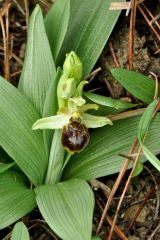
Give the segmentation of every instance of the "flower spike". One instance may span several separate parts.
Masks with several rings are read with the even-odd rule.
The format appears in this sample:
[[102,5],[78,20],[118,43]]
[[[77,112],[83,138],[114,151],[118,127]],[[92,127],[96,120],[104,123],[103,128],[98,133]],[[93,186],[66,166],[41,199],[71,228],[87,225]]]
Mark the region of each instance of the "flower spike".
[[82,97],[84,85],[88,83],[86,80],[82,80],[82,73],[83,69],[82,64],[80,60],[76,54],[72,50],[72,52],[66,55],[66,59],[63,66],[63,73],[59,81],[57,89],[58,104],[59,108],[57,115],[40,119],[35,122],[32,127],[33,130],[40,129],[62,129],[62,136],[61,140],[64,147],[68,152],[72,154],[76,152],[80,152],[87,145],[89,141],[89,133],[88,128],[96,128],[104,126],[108,124],[112,125],[112,122],[107,118],[103,116],[96,116],[86,113],[86,111],[91,110],[96,110],[100,107],[96,104],[88,103],[87,104],[85,99]]

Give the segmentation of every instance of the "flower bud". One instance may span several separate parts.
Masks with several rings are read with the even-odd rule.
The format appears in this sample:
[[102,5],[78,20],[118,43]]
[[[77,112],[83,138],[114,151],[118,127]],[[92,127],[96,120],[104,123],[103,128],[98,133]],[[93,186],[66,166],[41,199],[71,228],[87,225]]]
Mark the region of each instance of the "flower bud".
[[77,81],[77,85],[78,84],[82,77],[82,75],[83,67],[81,62],[79,58],[76,54],[76,53],[72,51],[68,54],[66,54],[66,58],[63,66],[63,73],[67,75],[68,75],[69,78],[73,78]]
[[74,78],[70,78],[66,79],[66,81],[63,81],[61,91],[61,97],[64,99],[68,99],[75,93],[76,87],[76,82]]

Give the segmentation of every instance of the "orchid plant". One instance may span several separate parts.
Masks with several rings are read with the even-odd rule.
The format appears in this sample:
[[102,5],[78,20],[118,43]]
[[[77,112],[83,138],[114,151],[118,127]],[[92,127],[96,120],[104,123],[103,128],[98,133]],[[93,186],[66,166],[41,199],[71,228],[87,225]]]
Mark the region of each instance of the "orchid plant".
[[[16,88],[0,77],[0,175],[0,229],[6,228],[29,213],[37,206],[45,221],[54,232],[63,240],[95,240],[99,239],[92,230],[93,213],[95,201],[93,191],[86,181],[118,172],[124,162],[118,153],[128,153],[137,134],[137,126],[141,117],[132,117],[115,122],[113,126],[111,120],[106,116],[115,114],[135,106],[135,104],[88,92],[84,93],[83,88],[87,82],[84,77],[90,73],[98,59],[118,18],[120,11],[109,11],[110,1],[106,0],[93,0],[82,1],[76,0],[56,0],[44,19],[40,7],[37,5],[30,18],[25,59],[18,87]],[[135,72],[113,69],[112,74],[125,86],[127,78],[133,80],[128,83],[130,92],[134,89],[134,92],[149,104],[154,90],[153,82],[142,75],[138,77]],[[159,153],[159,132],[160,122],[157,117],[153,123],[151,131],[153,137],[147,144],[155,153]],[[29,235],[24,223],[20,222],[15,225],[11,240],[29,240]],[[141,134],[139,138],[148,159],[153,157],[146,149],[143,143],[144,130],[148,129],[148,123],[143,129],[144,117],[140,126]],[[149,91],[140,89],[139,82],[144,79],[143,84]],[[88,128],[99,128],[93,130],[89,142],[89,133]],[[135,79],[139,79],[135,89]],[[157,102],[152,105],[151,112]],[[92,109],[92,114],[87,112]],[[159,164],[156,160],[156,168]],[[141,159],[145,160],[143,154]]]

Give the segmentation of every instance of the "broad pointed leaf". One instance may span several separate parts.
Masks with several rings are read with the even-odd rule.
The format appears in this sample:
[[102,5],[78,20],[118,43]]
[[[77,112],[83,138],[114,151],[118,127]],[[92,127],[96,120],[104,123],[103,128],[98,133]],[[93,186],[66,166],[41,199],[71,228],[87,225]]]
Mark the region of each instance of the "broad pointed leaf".
[[[95,130],[91,135],[89,144],[82,152],[78,154],[74,154],[69,161],[64,171],[63,175],[63,179],[67,179],[75,177],[78,178],[82,178],[87,180],[108,175],[118,172],[122,166],[124,162],[123,158],[118,155],[121,154],[128,154],[131,147],[133,143],[137,136],[137,130],[140,119],[140,117],[133,117],[131,118],[125,119],[114,122],[113,126],[108,125],[102,128]],[[156,130],[160,128],[160,116],[159,112],[153,121],[146,140],[146,146],[155,154],[160,153],[160,132]],[[143,155],[142,160],[146,159]]]
[[47,165],[48,160],[45,151],[43,140],[42,132],[38,131],[32,131],[32,126],[35,121],[40,117],[36,110],[30,102],[14,87],[9,83],[2,78],[0,78],[0,144],[4,149],[13,159],[27,176],[33,184],[37,185],[42,184],[44,177]]
[[[124,88],[126,89],[137,98],[145,102],[146,103],[150,103],[153,101],[155,90],[155,81],[144,75],[136,72],[137,71],[126,70],[128,69],[125,69],[115,68],[111,70],[112,75],[114,76],[117,81],[121,83]],[[159,89],[160,90],[160,86]],[[160,93],[160,91],[158,92]]]
[[26,227],[23,222],[20,222],[16,223],[16,224],[13,229],[12,235],[11,236],[11,240],[30,240],[28,229]]
[[25,60],[19,84],[19,88],[33,103],[42,116],[43,109],[46,93],[53,78],[56,73],[55,67],[52,56],[44,26],[42,14],[40,7],[37,5],[30,19],[28,34],[27,47],[25,56]]
[[66,52],[75,51],[80,58],[84,66],[84,76],[90,72],[94,66],[108,39],[111,33],[119,15],[121,11],[113,11],[109,10],[109,8],[111,1],[107,0],[94,0],[94,5],[92,0],[70,0],[70,16],[68,28],[60,53],[58,57],[58,61],[57,65],[63,64]]
[[47,14],[45,18],[45,26],[48,37],[50,44],[51,49],[54,60],[56,60],[58,54],[63,41],[67,30],[69,20],[70,10],[70,0],[57,0]]
[[16,221],[28,213],[36,206],[35,195],[34,191],[26,187],[26,178],[21,174],[14,171],[7,171],[7,172],[0,174],[0,229],[2,229],[8,226]]
[[73,179],[66,182],[59,183],[55,185],[47,185],[36,188],[36,195],[37,203],[44,218],[53,231],[61,238],[65,240],[87,240],[91,239],[92,226],[92,222],[94,203],[94,198],[93,193],[91,189],[85,181],[78,179]]

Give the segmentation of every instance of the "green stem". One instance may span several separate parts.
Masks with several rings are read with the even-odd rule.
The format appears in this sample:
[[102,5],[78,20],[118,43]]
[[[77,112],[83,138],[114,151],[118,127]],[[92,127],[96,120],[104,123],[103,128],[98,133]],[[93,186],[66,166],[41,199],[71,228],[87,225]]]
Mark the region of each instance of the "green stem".
[[70,157],[73,155],[67,152],[65,161],[64,162],[62,169],[62,173],[67,164],[70,159]]
[[61,174],[64,161],[65,151],[61,143],[61,130],[57,129],[59,130],[55,130],[54,133],[52,141],[51,150],[50,149],[49,163],[48,168],[45,180],[45,184],[54,184],[58,182],[59,182],[60,178],[61,178]]

